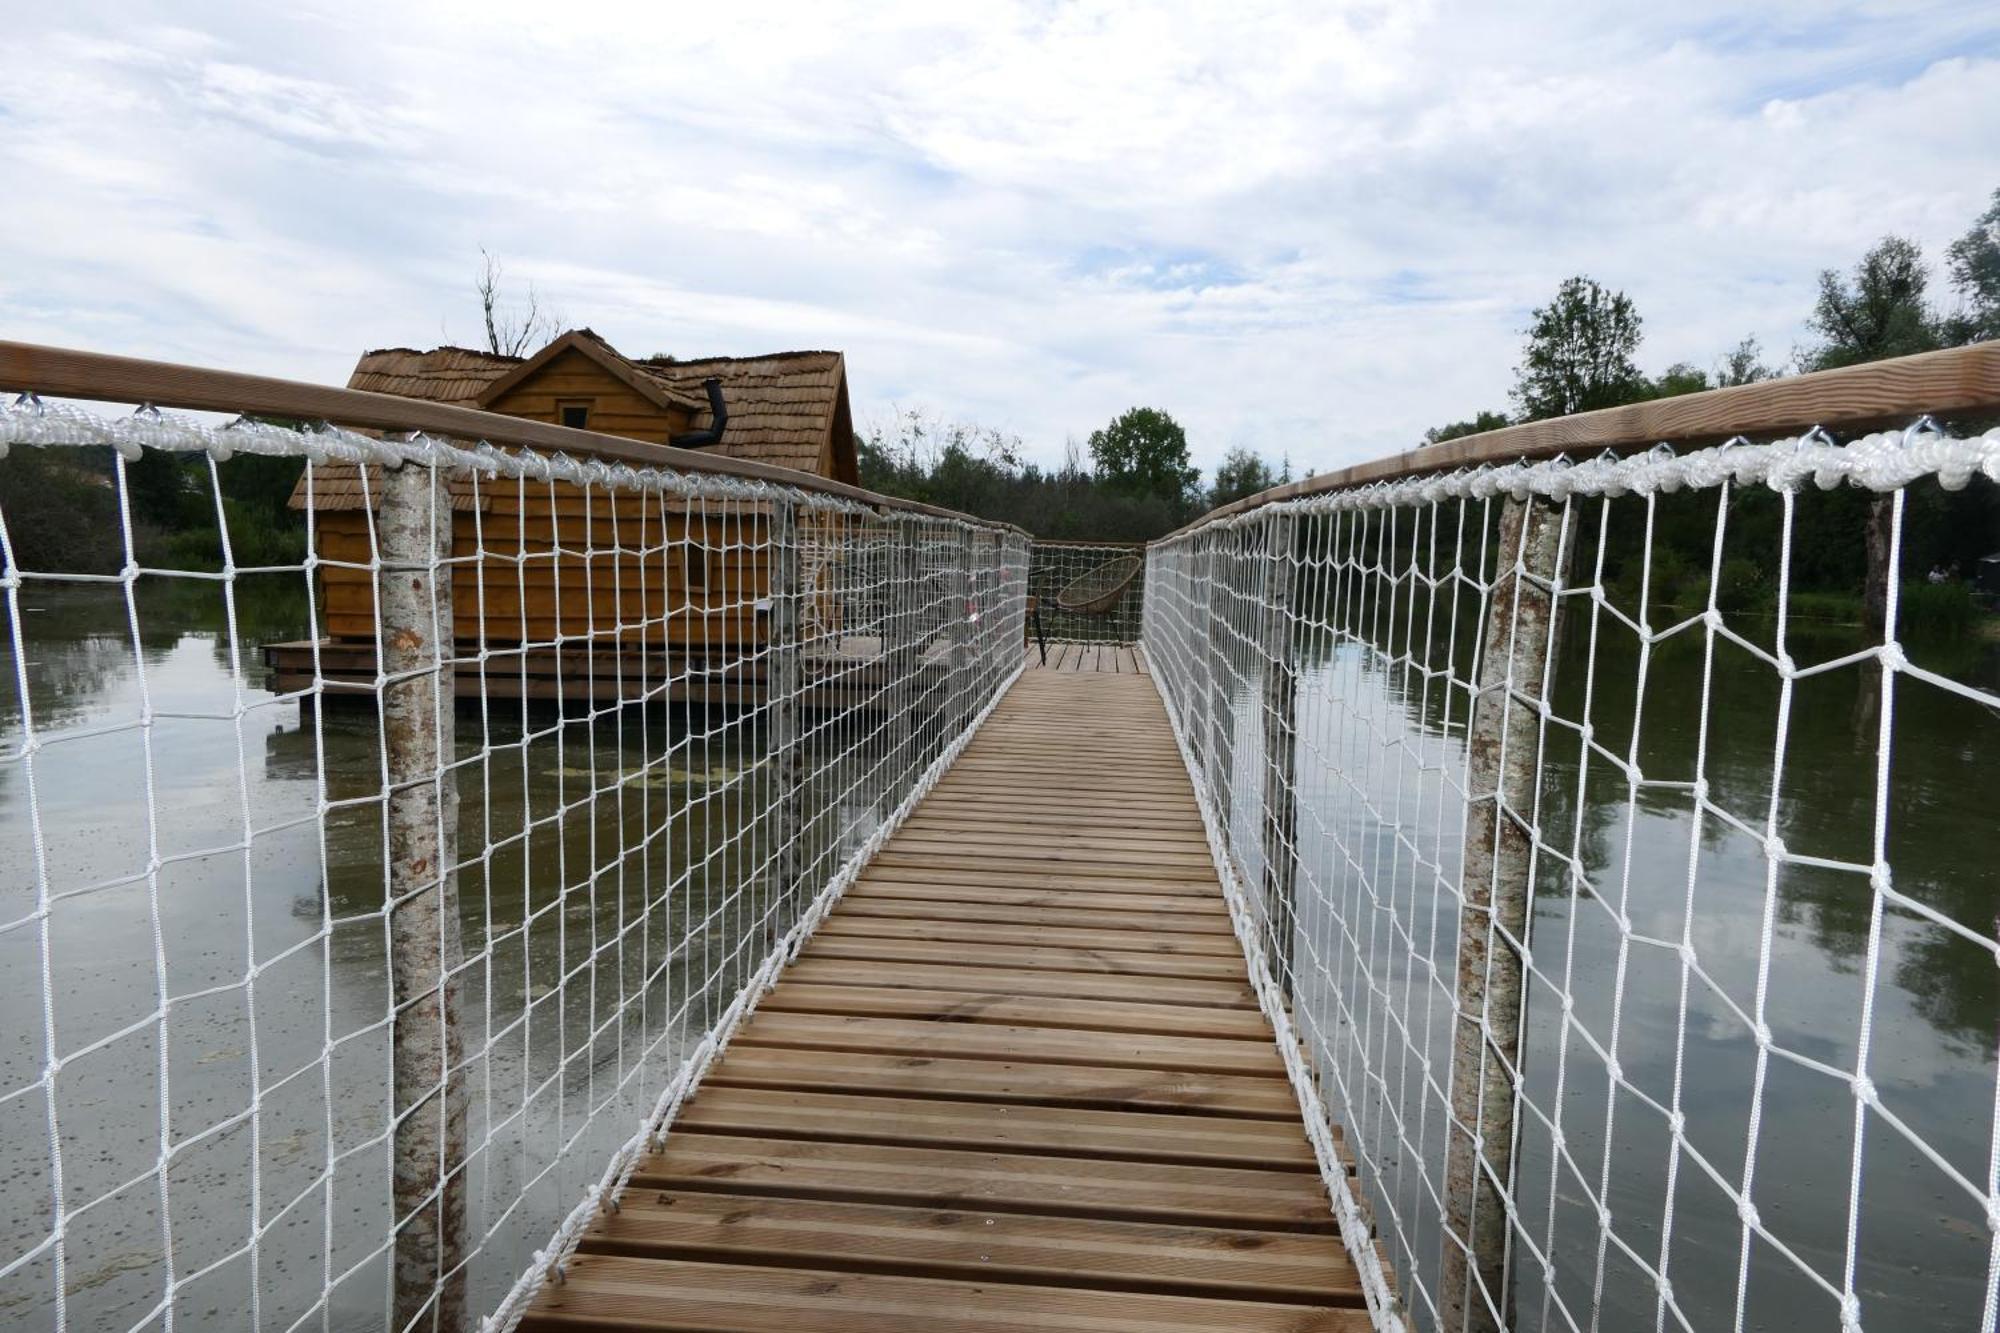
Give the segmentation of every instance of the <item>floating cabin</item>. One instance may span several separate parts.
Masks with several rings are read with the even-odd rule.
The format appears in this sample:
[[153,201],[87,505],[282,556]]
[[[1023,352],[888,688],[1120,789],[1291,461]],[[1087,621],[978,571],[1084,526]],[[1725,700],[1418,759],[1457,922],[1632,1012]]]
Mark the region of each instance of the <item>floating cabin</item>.
[[[454,630],[462,653],[526,645],[481,673],[468,663],[458,669],[458,694],[608,699],[620,689],[607,651],[615,647],[666,648],[677,675],[693,675],[702,687],[677,689],[675,696],[752,701],[759,659],[744,661],[763,638],[770,578],[759,505],[712,506],[626,491],[584,490],[566,483],[452,480],[453,555],[484,554],[477,579],[468,563],[455,572]],[[626,358],[588,329],[569,331],[526,359],[454,347],[370,350],[356,364],[348,387],[458,405],[660,445],[673,444],[855,483],[858,469],[843,355],[832,350],[687,360]],[[375,595],[366,496],[379,502],[380,486],[353,466],[325,465],[296,487],[289,504],[314,510],[316,543],[321,565],[324,640],[318,644],[320,673],[334,688],[371,689],[376,667]],[[301,689],[313,681],[313,643],[288,643],[265,649],[279,690]]]

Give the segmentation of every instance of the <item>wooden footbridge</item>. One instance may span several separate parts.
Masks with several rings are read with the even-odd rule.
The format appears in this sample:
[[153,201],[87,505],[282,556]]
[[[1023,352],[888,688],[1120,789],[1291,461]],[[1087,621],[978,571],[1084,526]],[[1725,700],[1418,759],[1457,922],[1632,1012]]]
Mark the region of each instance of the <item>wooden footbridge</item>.
[[[0,1194],[19,1220],[0,1247],[0,1309],[53,1330],[175,1327],[966,1333],[1574,1328],[1913,1327],[2000,1329],[2000,1177],[1980,1117],[1997,1103],[1992,1068],[1957,1050],[1900,1071],[1871,1046],[1936,1045],[1900,972],[1919,946],[2000,961],[1979,887],[1901,873],[1903,783],[1894,734],[1949,724],[1955,752],[2000,712],[1992,686],[1918,665],[1896,634],[1906,493],[2000,481],[2000,345],[1992,343],[1507,428],[1320,475],[1235,502],[1143,548],[1038,542],[1019,529],[759,462],[426,401],[0,341],[0,439],[110,503],[112,571],[32,537],[40,494],[0,489],[0,577],[18,699],[0,738],[0,781],[24,794],[5,979],[26,1001],[12,1063],[0,1062]],[[1721,605],[1726,531],[1769,532],[1773,550],[1852,519],[1886,603],[1880,642],[1806,666],[1761,616]],[[35,623],[46,591],[110,604],[132,641],[116,683],[139,707],[64,711]],[[1818,806],[1809,752],[1788,757],[1795,680],[1855,674],[1881,728],[1859,785]],[[228,533],[268,470],[231,489],[249,455],[288,463],[309,498],[297,560],[256,565]],[[1865,967],[1792,948],[1778,885],[1837,874],[1871,928]],[[131,463],[160,457],[219,518],[214,537],[135,531]],[[1777,736],[1778,764],[1711,788],[1709,683],[1722,646],[1732,658],[1730,726]],[[1708,610],[1628,604],[1624,588],[1713,521]],[[229,687],[181,693],[152,645],[203,594]],[[1810,1160],[1769,1151],[1809,1097],[1853,1112]],[[1674,845],[1730,842],[1735,871],[1661,857],[1637,830],[1671,809]],[[264,772],[251,742],[295,706],[308,764]],[[1698,698],[1646,664],[1669,636],[1706,653]],[[1867,985],[1853,1021],[1797,998],[1820,976]],[[1651,763],[1662,733],[1700,716],[1690,772]],[[1822,836],[1873,801],[1873,859]],[[1923,1192],[1864,1208],[1862,1167]],[[1712,1106],[1751,1107],[1742,1141],[1715,1139]],[[1950,1095],[1970,1137],[1911,1113]],[[1812,513],[1816,493],[1843,486],[1866,502]],[[695,745],[732,759],[699,776],[681,767]],[[1598,814],[1628,841],[1585,853]],[[1756,992],[1728,992],[1756,938]],[[184,786],[240,794],[189,813]]]
[[1024,674],[946,776],[872,862],[712,1070],[657,1155],[641,1163],[619,1205],[592,1226],[561,1283],[546,1286],[524,1326],[545,1331],[577,1328],[906,1331],[967,1329],[1359,1330],[1370,1326],[1284,1068],[1250,990],[1192,793],[1157,692],[1132,651],[1069,647]]

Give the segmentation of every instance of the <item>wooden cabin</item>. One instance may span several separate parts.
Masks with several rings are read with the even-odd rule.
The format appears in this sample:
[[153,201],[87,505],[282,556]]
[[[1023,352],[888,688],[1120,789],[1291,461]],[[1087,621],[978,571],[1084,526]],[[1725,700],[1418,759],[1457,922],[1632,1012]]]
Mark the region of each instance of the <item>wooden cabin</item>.
[[[454,625],[461,648],[568,640],[578,654],[594,631],[599,649],[613,646],[604,633],[617,624],[620,647],[644,642],[692,657],[739,658],[761,641],[770,581],[763,540],[764,516],[750,505],[707,506],[633,492],[585,491],[567,483],[453,480],[454,554],[487,553],[478,579],[463,565],[455,577]],[[348,387],[430,400],[781,466],[850,483],[859,479],[843,354],[814,350],[747,357],[632,360],[587,329],[567,332],[530,357],[519,358],[454,347],[370,350],[356,364]],[[374,586],[368,569],[331,564],[321,566],[325,674],[373,675]],[[372,553],[362,478],[353,466],[317,469],[310,498],[302,478],[290,504],[314,509],[317,551],[324,560],[364,565]],[[270,655],[283,690],[310,681],[310,661],[299,645],[275,645]],[[706,383],[715,380],[723,412],[719,436]],[[553,689],[554,660],[549,652],[537,667]]]

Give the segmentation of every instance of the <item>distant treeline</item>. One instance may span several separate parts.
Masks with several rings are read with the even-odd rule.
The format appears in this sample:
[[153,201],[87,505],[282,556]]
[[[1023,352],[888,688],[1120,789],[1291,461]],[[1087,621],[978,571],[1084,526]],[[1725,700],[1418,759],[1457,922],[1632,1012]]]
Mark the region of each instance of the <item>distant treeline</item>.
[[[116,481],[117,460],[110,446],[73,448],[13,448],[0,463],[0,504],[16,561],[28,570],[94,573],[116,572],[125,562],[125,526]],[[149,450],[125,466],[132,542],[138,563],[167,568],[214,571],[224,566],[217,491],[207,456]],[[303,459],[241,454],[218,466],[221,517],[226,518],[231,556],[238,567],[300,563],[305,554],[305,528],[301,517],[285,504],[305,466]]]
[[[2000,338],[2000,189],[1987,209],[1946,252],[1949,303],[1932,299],[1930,268],[1915,241],[1885,236],[1847,274],[1825,269],[1807,322],[1816,340],[1794,352],[1791,370],[1814,372]],[[1683,361],[1650,378],[1635,363],[1644,325],[1630,297],[1580,275],[1563,282],[1549,304],[1532,312],[1511,394],[1513,413],[1486,411],[1426,432],[1427,443],[1456,438],[1513,424],[1774,378],[1788,371],[1765,364],[1756,339],[1745,339],[1707,370]],[[1756,487],[1733,497],[1720,565],[1715,554],[1715,496],[1665,496],[1656,504],[1649,591],[1654,601],[1685,605],[1705,601],[1712,577],[1725,610],[1775,604],[1782,524],[1778,496]],[[1943,630],[1969,625],[1978,605],[1970,580],[1981,557],[2000,549],[2000,488],[1979,478],[1961,492],[1946,492],[1932,482],[1906,492],[1899,578],[1909,580],[1910,612]],[[1789,589],[1817,596],[1816,609],[1834,616],[1876,621],[1886,587],[1887,517],[1884,499],[1850,487],[1799,495],[1792,534]],[[1607,575],[1635,585],[1643,568],[1640,531],[1615,531],[1605,553]]]

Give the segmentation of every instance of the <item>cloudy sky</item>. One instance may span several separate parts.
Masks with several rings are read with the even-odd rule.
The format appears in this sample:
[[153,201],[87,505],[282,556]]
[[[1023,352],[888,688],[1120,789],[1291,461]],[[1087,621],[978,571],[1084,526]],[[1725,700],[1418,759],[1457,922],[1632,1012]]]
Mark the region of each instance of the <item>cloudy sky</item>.
[[1041,460],[1133,403],[1165,407],[1184,422],[1203,466],[1239,443],[1317,470],[1408,446],[1425,425],[1502,407],[1525,313],[1576,271],[1626,289],[1647,320],[1642,364],[1707,363],[1748,333],[1780,359],[1802,342],[1817,270],[1849,264],[1884,232],[1912,235],[1935,257],[2000,184],[2000,9],[1978,3],[1648,2],[1217,4],[660,3],[113,3],[0,0],[0,336],[341,382],[363,347],[478,340],[472,280],[484,245],[564,310],[635,355],[844,348],[863,425],[912,406],[1018,433]]

